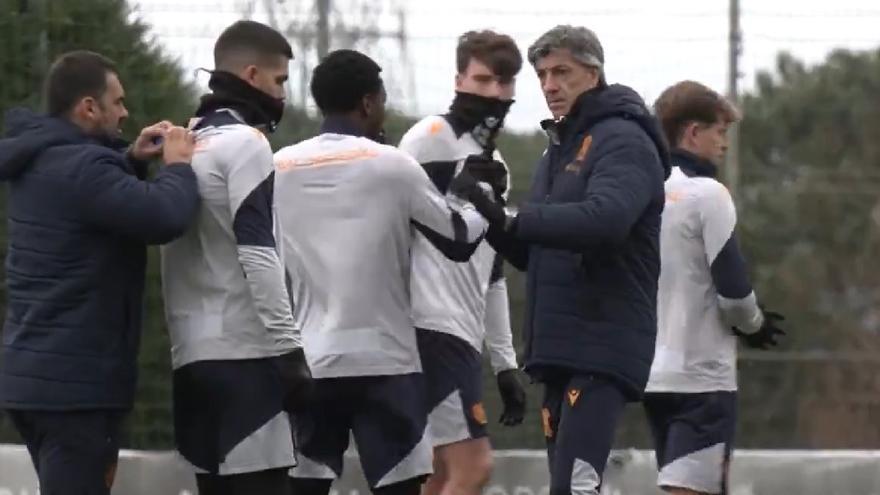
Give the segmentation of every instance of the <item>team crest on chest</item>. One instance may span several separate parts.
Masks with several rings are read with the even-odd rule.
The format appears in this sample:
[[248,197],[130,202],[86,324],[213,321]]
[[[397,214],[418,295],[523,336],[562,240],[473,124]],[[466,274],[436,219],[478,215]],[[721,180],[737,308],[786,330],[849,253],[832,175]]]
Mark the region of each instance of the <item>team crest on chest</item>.
[[592,136],[590,135],[585,136],[575,157],[574,160],[565,166],[565,171],[569,172],[578,173],[582,170],[592,143]]

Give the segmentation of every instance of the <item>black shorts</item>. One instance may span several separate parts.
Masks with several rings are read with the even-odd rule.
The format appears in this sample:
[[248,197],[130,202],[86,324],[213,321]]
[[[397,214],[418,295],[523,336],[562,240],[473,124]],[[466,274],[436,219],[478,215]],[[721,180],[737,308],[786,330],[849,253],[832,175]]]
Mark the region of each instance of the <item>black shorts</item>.
[[481,356],[472,346],[462,339],[442,332],[423,329],[417,329],[417,339],[426,385],[428,423],[434,447],[470,439],[487,437],[487,419],[482,400],[482,371]]
[[307,411],[297,414],[294,419],[298,464],[291,472],[293,477],[309,479],[335,479],[341,475],[343,468],[343,456],[349,444],[350,434],[354,437],[363,471],[371,489],[429,475],[432,469],[432,451],[426,425],[423,376],[419,373],[403,375],[327,378],[315,380],[315,398]]
[[284,387],[272,358],[239,360],[205,361],[191,363],[173,371],[173,407],[176,445],[180,454],[202,474],[228,475],[254,472],[294,466],[295,461],[290,418],[283,409]]
[[720,391],[704,393],[649,393],[645,395],[644,404],[654,438],[657,462],[659,469],[658,486],[685,488],[703,493],[716,494],[726,494],[730,454],[735,434],[736,414],[736,392]]

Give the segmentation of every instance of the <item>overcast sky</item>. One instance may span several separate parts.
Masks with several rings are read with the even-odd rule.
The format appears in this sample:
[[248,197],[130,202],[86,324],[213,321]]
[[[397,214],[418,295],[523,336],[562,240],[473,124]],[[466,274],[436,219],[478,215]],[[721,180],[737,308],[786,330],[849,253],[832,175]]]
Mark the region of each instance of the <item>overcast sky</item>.
[[[392,105],[407,112],[421,115],[445,111],[453,95],[455,37],[469,29],[490,28],[512,35],[523,52],[543,32],[559,23],[581,24],[595,30],[605,48],[607,80],[633,86],[650,104],[666,86],[683,79],[695,79],[724,92],[727,87],[728,0],[623,0],[598,2],[583,0],[373,0],[366,2],[335,0],[336,21],[351,26],[364,26],[375,16],[381,29],[394,32],[399,24],[392,12],[399,7],[406,11],[409,40],[404,54],[398,42],[388,39],[360,47],[383,65]],[[743,45],[740,86],[748,92],[757,70],[773,68],[776,53],[785,50],[810,63],[820,62],[833,48],[868,49],[880,47],[880,2],[873,0],[741,0]],[[152,26],[157,41],[173,56],[178,57],[188,76],[198,67],[212,67],[211,50],[214,39],[224,27],[238,18],[253,2],[252,18],[269,23],[265,3],[275,4],[276,23],[285,27],[292,22],[313,26],[312,0],[189,0],[185,3],[165,0],[130,0],[137,16]],[[536,78],[530,67],[526,66],[518,79],[517,100],[506,123],[517,130],[536,130],[538,122],[548,115]],[[297,103],[304,80],[298,79],[296,60],[292,66],[296,78],[291,81],[292,98]],[[294,43],[297,58],[312,61],[314,54]],[[358,4],[369,4],[376,12],[363,11]],[[196,79],[204,84],[205,76]]]

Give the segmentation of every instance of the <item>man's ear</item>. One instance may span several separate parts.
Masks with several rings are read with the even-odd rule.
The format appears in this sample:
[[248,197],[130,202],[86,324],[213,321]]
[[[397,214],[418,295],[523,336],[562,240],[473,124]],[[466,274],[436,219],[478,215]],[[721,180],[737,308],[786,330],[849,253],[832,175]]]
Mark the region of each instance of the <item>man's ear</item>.
[[88,96],[81,99],[72,109],[71,114],[79,118],[80,119],[91,120],[96,117],[99,110],[97,101],[93,96]]
[[599,86],[601,79],[601,72],[599,68],[590,66],[592,67],[588,67],[588,71],[590,72],[593,82],[592,83],[593,87]]
[[257,77],[258,69],[256,65],[248,65],[242,72],[242,79],[253,85],[257,83],[256,79]]
[[695,121],[691,121],[687,126],[685,134],[688,138],[695,139],[697,135],[701,128],[701,124]]
[[370,95],[364,95],[361,100],[360,111],[363,116],[367,117],[372,114],[374,105],[375,104],[372,99]]

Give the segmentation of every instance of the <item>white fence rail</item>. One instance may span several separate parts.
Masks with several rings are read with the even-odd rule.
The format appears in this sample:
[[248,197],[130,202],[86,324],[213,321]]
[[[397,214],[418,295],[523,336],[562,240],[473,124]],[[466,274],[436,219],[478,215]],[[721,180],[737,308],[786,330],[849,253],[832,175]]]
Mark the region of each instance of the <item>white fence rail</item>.
[[[880,451],[743,451],[735,452],[732,466],[731,495],[880,495]],[[138,495],[196,495],[193,475],[173,452],[122,451],[113,494]],[[494,476],[484,495],[548,495],[546,457],[542,451],[496,451]],[[603,491],[604,495],[654,495],[661,493],[654,487],[656,476],[652,451],[623,450],[614,452],[608,464]],[[35,474],[25,448],[14,445],[0,445],[0,495],[38,495]],[[368,495],[355,455],[348,457],[345,475],[334,487],[335,495]]]

